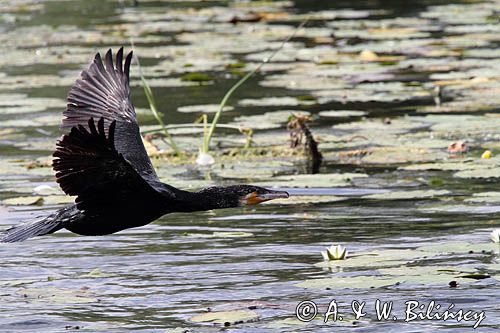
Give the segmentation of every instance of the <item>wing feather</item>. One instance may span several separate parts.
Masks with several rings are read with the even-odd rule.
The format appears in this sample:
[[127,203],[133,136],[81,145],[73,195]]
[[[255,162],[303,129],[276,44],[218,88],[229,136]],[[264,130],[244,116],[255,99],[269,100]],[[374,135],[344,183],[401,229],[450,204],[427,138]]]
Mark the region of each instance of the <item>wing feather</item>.
[[69,134],[65,135],[57,143],[57,147],[54,154],[53,167],[56,172],[56,180],[67,195],[77,195],[76,204],[79,209],[88,210],[108,209],[124,203],[133,201],[146,196],[156,197],[158,193],[133,167],[116,149],[114,140],[116,127],[116,121],[112,121],[106,131],[104,118],[101,117],[97,123],[91,117],[86,126],[79,125],[72,128]]
[[70,131],[73,127],[88,126],[89,118],[103,119],[106,134],[111,122],[116,122],[114,137],[116,141],[115,148],[135,169],[141,175],[146,179],[156,181],[158,178],[143,144],[136,118],[135,110],[130,97],[129,74],[132,57],[132,52],[128,53],[123,63],[123,48],[120,48],[116,55],[116,60],[114,65],[111,48],[106,53],[103,60],[98,52],[92,63],[82,72],[80,77],[71,88],[67,99],[68,103],[61,126],[63,130]]

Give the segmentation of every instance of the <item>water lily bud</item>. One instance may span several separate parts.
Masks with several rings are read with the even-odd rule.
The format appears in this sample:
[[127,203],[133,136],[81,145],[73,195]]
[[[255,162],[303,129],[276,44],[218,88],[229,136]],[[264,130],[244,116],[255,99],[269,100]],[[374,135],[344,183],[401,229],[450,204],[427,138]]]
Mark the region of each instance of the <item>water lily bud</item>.
[[492,156],[492,154],[490,150],[485,150],[481,156],[482,159],[490,159]]
[[374,52],[370,50],[363,50],[359,55],[360,60],[365,61],[377,61],[379,58],[379,56]]
[[496,243],[500,243],[500,229],[495,229],[491,232],[490,236],[491,240]]
[[201,166],[209,166],[215,163],[215,161],[213,157],[209,154],[200,152],[196,160],[196,163]]
[[34,193],[40,195],[44,195],[59,194],[59,192],[57,188],[51,187],[53,186],[43,184],[43,185],[36,186],[33,190]]

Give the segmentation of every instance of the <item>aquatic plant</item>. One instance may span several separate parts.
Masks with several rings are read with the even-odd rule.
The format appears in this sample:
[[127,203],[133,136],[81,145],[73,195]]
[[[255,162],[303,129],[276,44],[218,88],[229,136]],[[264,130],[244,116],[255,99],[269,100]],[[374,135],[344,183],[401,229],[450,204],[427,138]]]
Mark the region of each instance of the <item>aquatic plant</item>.
[[[223,97],[211,123],[209,128],[207,128],[207,115],[202,116],[204,120],[203,126],[204,130],[203,140],[196,162],[199,165],[205,166],[213,164],[215,161],[209,153],[210,143],[221,115],[226,106],[227,102],[233,93],[243,84],[263,67],[266,63],[270,62],[275,55],[286,45],[307,22],[307,18],[298,26],[294,30],[291,35],[287,37],[273,53],[268,57],[264,59],[251,71],[244,76],[229,89]],[[162,132],[167,139],[169,144],[177,155],[182,155],[167,127],[163,121],[161,115],[156,106],[153,93],[142,72],[139,59],[135,53],[135,56],[139,69],[141,79],[148,102],[150,108],[155,118],[161,127]],[[189,73],[180,78],[184,81],[195,81],[200,83],[213,80],[211,76],[201,73]],[[237,129],[246,136],[245,148],[249,148],[252,144],[253,130],[250,128],[245,128],[226,125],[225,128]],[[132,49],[134,47],[133,40],[131,40]],[[158,131],[154,130],[146,133],[153,133]]]
[[253,70],[249,72],[231,87],[226,93],[223,97],[219,105],[219,109],[215,114],[209,129],[208,131],[204,133],[203,143],[201,148],[200,153],[208,154],[212,137],[215,130],[217,126],[219,119],[226,104],[229,99],[234,92],[250,78],[262,68],[266,63],[270,62],[275,55],[284,47],[286,43],[290,41],[303,26],[307,23],[307,18],[293,31],[291,35],[287,37],[273,53],[268,57],[262,60]]
[[486,150],[482,153],[481,158],[484,159],[490,159],[492,156],[492,154],[490,150]]
[[192,82],[197,82],[200,84],[207,82],[213,81],[213,77],[210,76],[210,75],[203,73],[188,73],[181,76],[181,80],[183,81]]
[[[163,121],[162,117],[162,113],[159,112],[157,108],[153,93],[143,74],[139,59],[136,52],[134,52],[134,56],[138,67],[142,85],[151,111],[157,121],[161,127],[162,131],[168,142],[168,143],[174,151],[176,155],[182,155],[181,151],[176,144],[172,136],[169,132]],[[131,39],[131,45],[133,50],[135,49],[133,41]]]
[[491,240],[496,243],[500,243],[500,229],[495,229],[491,232],[490,236]]
[[330,247],[326,248],[326,251],[321,251],[321,253],[325,261],[341,260],[345,260],[347,257],[348,252],[346,248],[341,245],[331,245]]

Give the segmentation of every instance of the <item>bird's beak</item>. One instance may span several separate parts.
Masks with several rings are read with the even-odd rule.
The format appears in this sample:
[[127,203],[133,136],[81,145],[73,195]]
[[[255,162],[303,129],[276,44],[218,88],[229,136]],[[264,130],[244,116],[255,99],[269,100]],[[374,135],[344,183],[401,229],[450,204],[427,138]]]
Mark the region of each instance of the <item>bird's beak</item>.
[[288,192],[282,191],[267,190],[269,191],[265,193],[261,193],[253,192],[244,197],[243,203],[247,205],[254,205],[267,201],[280,198],[288,198],[289,196]]

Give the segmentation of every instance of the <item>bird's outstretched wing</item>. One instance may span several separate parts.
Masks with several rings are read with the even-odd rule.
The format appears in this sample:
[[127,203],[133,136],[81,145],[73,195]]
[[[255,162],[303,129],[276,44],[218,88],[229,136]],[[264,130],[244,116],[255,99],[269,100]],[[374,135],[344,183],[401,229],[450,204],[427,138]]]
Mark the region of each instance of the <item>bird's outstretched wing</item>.
[[87,127],[80,125],[73,127],[70,132],[57,142],[57,147],[54,155],[53,167],[56,172],[56,178],[65,194],[77,196],[76,202],[78,209],[91,211],[112,209],[127,202],[132,202],[146,198],[156,198],[159,194],[116,149],[114,140],[117,120],[112,120],[106,131],[103,117],[102,116],[96,125],[93,118],[87,121]]
[[123,48],[120,48],[116,55],[116,64],[113,64],[112,51],[108,50],[105,56],[104,63],[99,53],[95,56],[94,60],[87,69],[82,71],[81,76],[75,83],[69,92],[67,99],[67,108],[63,114],[62,129],[69,131],[75,126],[86,125],[90,118],[103,119],[106,132],[112,122],[116,122],[114,140],[116,149],[134,168],[140,175],[149,180],[158,180],[154,169],[143,145],[136,118],[135,110],[130,98],[129,73],[132,56],[132,51],[127,55],[123,65]]

